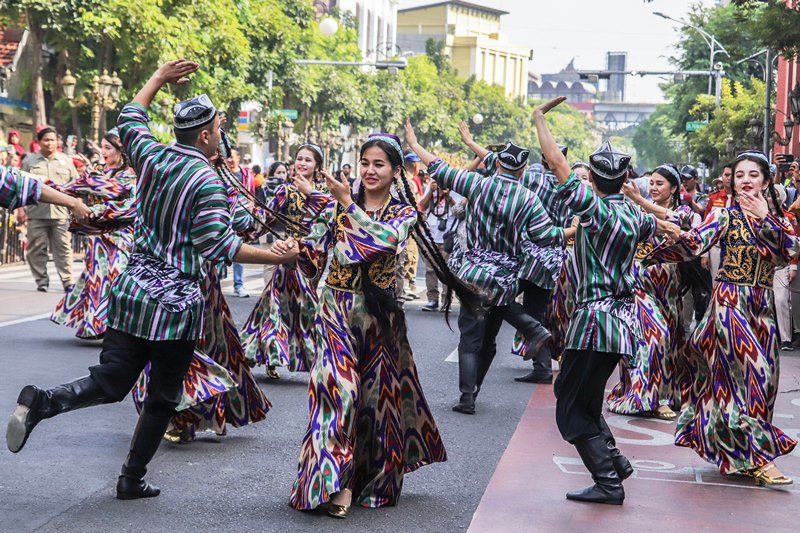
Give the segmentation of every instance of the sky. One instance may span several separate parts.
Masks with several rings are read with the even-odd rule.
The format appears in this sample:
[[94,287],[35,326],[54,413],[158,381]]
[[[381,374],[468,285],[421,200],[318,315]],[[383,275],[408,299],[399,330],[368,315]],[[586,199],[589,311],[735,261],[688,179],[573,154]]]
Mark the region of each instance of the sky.
[[[670,70],[669,57],[675,54],[674,44],[678,41],[677,24],[653,15],[652,11],[659,11],[676,19],[684,18],[691,5],[698,3],[708,6],[716,5],[716,0],[654,0],[648,3],[643,0],[466,0],[473,3],[503,10],[511,14],[501,17],[501,35],[511,43],[530,46],[533,50],[533,57],[528,70],[537,73],[551,73],[559,71],[574,57],[576,69],[585,70],[605,69],[605,55],[607,51],[628,51],[628,70]],[[657,85],[663,81],[657,77],[638,77],[628,76],[626,88],[626,100],[632,102],[658,103],[665,100]],[[399,0],[399,9],[435,3],[439,0]]]

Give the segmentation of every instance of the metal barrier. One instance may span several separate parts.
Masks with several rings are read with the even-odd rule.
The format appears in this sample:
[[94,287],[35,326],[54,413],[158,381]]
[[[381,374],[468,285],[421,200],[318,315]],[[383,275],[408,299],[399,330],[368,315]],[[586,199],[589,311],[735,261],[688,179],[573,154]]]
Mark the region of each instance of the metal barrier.
[[[13,213],[5,209],[0,209],[0,265],[5,265],[25,262],[25,230],[17,228]],[[77,256],[81,255],[85,252],[86,246],[86,237],[82,235],[72,234],[72,243],[73,253]]]

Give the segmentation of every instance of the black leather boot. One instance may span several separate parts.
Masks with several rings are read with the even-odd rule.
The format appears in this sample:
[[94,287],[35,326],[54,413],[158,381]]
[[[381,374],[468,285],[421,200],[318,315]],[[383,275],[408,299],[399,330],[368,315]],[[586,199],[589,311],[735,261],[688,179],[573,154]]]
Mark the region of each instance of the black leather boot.
[[146,482],[144,478],[147,471],[147,466],[155,454],[167,428],[171,417],[158,416],[150,413],[145,406],[140,416],[132,438],[130,450],[118,480],[116,490],[118,499],[127,500],[159,496],[160,492],[159,488]]
[[578,501],[616,505],[622,505],[624,498],[624,490],[620,479],[613,464],[605,436],[601,434],[586,440],[577,442],[574,444],[584,464],[591,474],[595,484],[583,490],[570,492],[566,494],[567,499]]
[[605,437],[611,456],[613,465],[619,477],[623,481],[628,478],[633,474],[634,470],[630,462],[620,451],[616,446],[616,442],[614,437],[603,416],[601,415],[599,424],[603,435]]
[[453,411],[465,414],[475,415],[475,394],[466,393],[462,393],[460,399],[459,403],[452,408]]
[[45,391],[33,385],[28,385],[20,391],[17,402],[18,404],[8,423],[6,437],[8,449],[14,453],[19,452],[24,446],[31,432],[41,420],[53,417],[59,414],[81,408],[113,402],[98,384],[89,375],[74,381]]

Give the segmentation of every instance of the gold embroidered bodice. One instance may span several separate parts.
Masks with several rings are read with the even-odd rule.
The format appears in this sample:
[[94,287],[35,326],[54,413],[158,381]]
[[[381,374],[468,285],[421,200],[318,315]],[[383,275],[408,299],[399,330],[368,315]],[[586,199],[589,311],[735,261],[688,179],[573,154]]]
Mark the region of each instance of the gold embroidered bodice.
[[[327,286],[335,289],[353,292],[362,292],[361,274],[363,263],[358,263],[342,265],[334,254],[326,281]],[[394,252],[380,257],[369,264],[369,276],[375,285],[384,290],[394,292],[396,283],[395,275],[397,256]],[[398,213],[407,208],[406,205],[392,198],[381,213],[368,212],[372,219],[382,222],[388,222],[397,217]],[[333,236],[333,243],[341,243],[344,239],[344,229],[347,215],[345,210],[337,203]]]
[[[307,197],[293,185],[286,185],[286,192],[287,196],[286,201],[285,214],[294,221],[304,226],[308,221],[306,220],[307,214],[306,203]],[[286,234],[298,240],[307,236],[298,232],[291,228],[287,228]],[[316,191],[328,193],[328,189],[324,182],[314,182],[313,187]]]
[[729,224],[726,233],[719,241],[720,249],[720,265],[716,280],[726,282],[749,286],[757,286],[772,289],[775,266],[760,256],[758,249],[758,245],[754,228],[740,209],[729,209]]

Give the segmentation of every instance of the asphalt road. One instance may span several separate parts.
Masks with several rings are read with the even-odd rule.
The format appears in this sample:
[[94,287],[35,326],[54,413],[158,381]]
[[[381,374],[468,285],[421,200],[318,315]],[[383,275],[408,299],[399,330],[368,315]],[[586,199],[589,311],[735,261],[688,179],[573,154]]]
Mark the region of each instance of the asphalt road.
[[[295,512],[287,502],[296,471],[299,448],[308,420],[306,385],[307,375],[282,372],[280,381],[267,380],[261,367],[255,374],[274,406],[265,421],[242,429],[231,428],[228,436],[202,435],[193,443],[179,446],[163,442],[147,477],[163,489],[160,497],[126,503],[113,498],[115,482],[137,417],[131,401],[76,411],[40,423],[19,455],[0,450],[0,531],[185,531],[202,529],[249,531],[465,531],[498,461],[514,431],[535,386],[512,382],[514,377],[529,370],[526,364],[509,354],[512,331],[506,326],[499,336],[498,356],[483,388],[475,416],[460,415],[449,410],[457,398],[457,363],[444,361],[457,345],[457,334],[448,329],[441,315],[421,313],[419,301],[407,304],[410,335],[424,390],[442,434],[449,458],[447,463],[425,467],[406,477],[399,505],[395,508],[373,509],[353,508],[347,520],[339,521],[320,513]],[[41,320],[0,328],[0,361],[4,364],[0,380],[0,423],[4,425],[15,404],[18,389],[29,383],[49,387],[86,374],[86,367],[96,363],[100,343],[79,341],[71,330]],[[242,323],[256,299],[228,298],[238,324]]]

